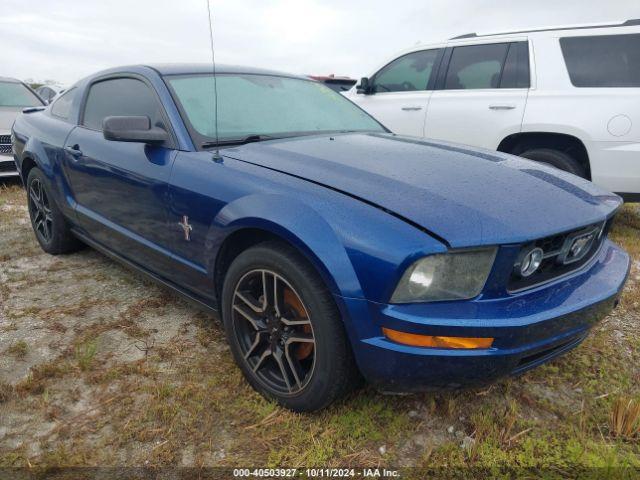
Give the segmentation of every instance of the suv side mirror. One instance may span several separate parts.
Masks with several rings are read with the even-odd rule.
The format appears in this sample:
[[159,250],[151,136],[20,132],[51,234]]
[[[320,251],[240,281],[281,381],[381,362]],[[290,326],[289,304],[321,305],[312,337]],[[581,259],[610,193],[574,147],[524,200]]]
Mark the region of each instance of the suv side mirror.
[[151,126],[150,118],[146,116],[110,116],[103,119],[103,135],[106,140],[126,142],[135,142],[151,144],[160,144],[168,140],[169,136],[168,132],[161,128]]
[[359,94],[369,94],[373,93],[372,88],[372,86],[368,77],[362,77],[360,81],[360,84],[356,86],[356,92]]

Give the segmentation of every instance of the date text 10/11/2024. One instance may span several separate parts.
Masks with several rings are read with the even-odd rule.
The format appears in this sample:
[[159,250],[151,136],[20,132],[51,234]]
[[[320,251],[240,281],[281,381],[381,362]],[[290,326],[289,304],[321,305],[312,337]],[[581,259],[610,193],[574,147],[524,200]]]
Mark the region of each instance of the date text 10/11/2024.
[[381,468],[364,468],[360,469],[346,468],[308,468],[304,469],[290,468],[266,468],[250,469],[234,469],[233,474],[234,478],[248,478],[252,477],[261,478],[275,478],[279,477],[284,478],[355,478],[359,477],[364,478],[400,478],[400,473],[398,470]]

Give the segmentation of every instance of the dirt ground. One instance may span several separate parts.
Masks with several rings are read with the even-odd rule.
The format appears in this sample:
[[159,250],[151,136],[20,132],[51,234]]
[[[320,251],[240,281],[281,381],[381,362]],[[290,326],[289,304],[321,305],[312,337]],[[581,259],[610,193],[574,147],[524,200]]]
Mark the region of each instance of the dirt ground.
[[567,355],[521,377],[505,380],[482,390],[385,397],[367,386],[325,411],[311,415],[295,415],[264,400],[247,386],[232,360],[221,329],[216,320],[91,249],[62,257],[42,253],[30,229],[24,191],[16,183],[0,184],[0,467],[46,468],[60,466],[322,466],[411,466],[426,467],[485,466],[536,467],[563,474],[576,467],[600,467],[603,477],[619,478],[615,467],[640,467],[640,438],[633,417],[633,404],[640,401],[640,208],[631,204],[620,214],[612,234],[634,257],[632,272],[619,308],[599,325],[584,344]]

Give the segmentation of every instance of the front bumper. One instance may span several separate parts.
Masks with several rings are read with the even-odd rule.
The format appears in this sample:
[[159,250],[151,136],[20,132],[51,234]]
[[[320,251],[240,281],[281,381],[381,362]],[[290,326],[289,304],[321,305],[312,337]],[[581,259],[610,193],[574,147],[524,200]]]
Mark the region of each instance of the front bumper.
[[[563,353],[578,345],[586,336],[590,328],[609,313],[615,306],[629,271],[629,255],[607,239],[596,258],[584,269],[567,278],[502,298],[478,299],[460,302],[441,302],[429,304],[388,305],[355,299],[343,299],[351,319],[361,319],[348,325],[356,360],[361,371],[367,380],[385,390],[394,391],[415,391],[446,387],[451,388],[487,383],[503,376],[521,373]],[[467,337],[495,337],[492,348],[472,350],[414,347],[395,343],[382,335],[382,327],[416,334]]]
[[4,155],[0,154],[0,177],[14,177],[19,175],[14,159],[13,155]]

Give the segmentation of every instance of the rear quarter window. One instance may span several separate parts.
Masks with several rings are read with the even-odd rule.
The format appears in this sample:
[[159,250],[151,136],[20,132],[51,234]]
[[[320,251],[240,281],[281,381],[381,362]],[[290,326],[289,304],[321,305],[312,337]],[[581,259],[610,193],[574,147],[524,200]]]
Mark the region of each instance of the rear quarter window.
[[61,119],[68,120],[70,116],[71,110],[72,105],[77,91],[75,87],[66,92],[61,96],[52,104],[51,113],[52,115]]
[[560,44],[571,82],[576,87],[640,87],[640,34],[626,34],[622,35],[587,36],[577,37],[565,37],[560,39]]

